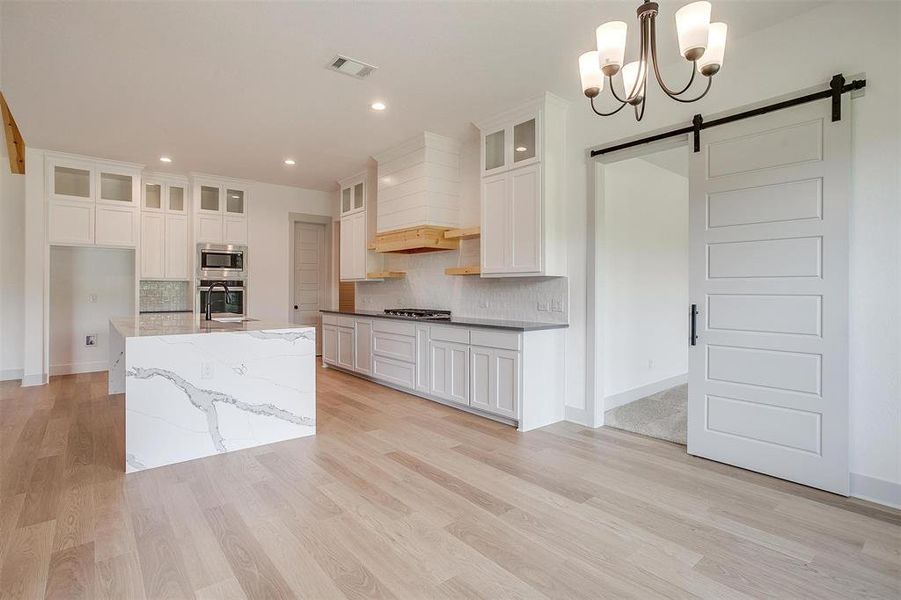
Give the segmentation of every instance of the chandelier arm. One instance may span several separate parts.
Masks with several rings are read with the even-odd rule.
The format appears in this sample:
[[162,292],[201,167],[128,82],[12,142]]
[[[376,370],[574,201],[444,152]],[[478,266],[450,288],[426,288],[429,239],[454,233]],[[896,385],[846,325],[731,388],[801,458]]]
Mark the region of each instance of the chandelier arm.
[[708,75],[707,80],[707,86],[701,94],[696,97],[692,99],[687,99],[679,97],[674,96],[670,96],[673,100],[684,103],[690,103],[695,102],[705,97],[710,90],[712,85],[712,77]]
[[614,115],[620,111],[628,103],[622,102],[619,107],[611,112],[606,113],[598,111],[595,107],[594,102],[594,98],[590,98],[590,102],[592,110],[599,116],[610,116]]
[[[663,79],[658,66],[656,35],[656,26],[654,17],[650,17],[650,29],[651,57],[653,62],[655,77],[662,90],[671,98],[678,100],[677,96],[684,94],[692,85],[695,79],[697,67],[696,61],[692,61],[691,75],[687,84],[680,91],[672,91],[666,84]],[[703,97],[703,95],[696,99],[687,102],[692,102]]]
[[[612,80],[612,76],[607,76],[609,87],[614,98],[623,104],[627,104],[627,100],[620,98],[616,91]],[[624,93],[625,91],[625,84],[624,86]]]
[[635,112],[636,121],[639,122],[641,121],[645,113],[645,109],[647,98],[647,93],[645,93],[640,104],[640,110],[638,105],[634,106]]

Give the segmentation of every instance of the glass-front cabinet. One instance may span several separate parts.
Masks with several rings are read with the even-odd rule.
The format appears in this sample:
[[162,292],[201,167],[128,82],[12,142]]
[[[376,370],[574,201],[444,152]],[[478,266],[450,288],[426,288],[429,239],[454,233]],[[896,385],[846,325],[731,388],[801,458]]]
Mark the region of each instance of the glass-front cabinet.
[[132,204],[135,200],[135,186],[136,178],[134,174],[129,174],[109,171],[102,169],[98,171],[99,187],[99,191],[98,202],[122,204]]
[[221,212],[221,200],[220,202],[221,189],[219,186],[207,185],[200,185],[200,201],[199,208],[200,212],[212,212],[217,213]]
[[366,197],[364,174],[350,178],[346,179],[339,182],[340,188],[339,196],[341,216],[357,213],[365,209]]
[[541,150],[540,145],[539,125],[540,113],[535,111],[495,122],[495,124],[482,131],[482,176],[499,173],[510,169],[528,165],[539,160]]
[[164,207],[163,203],[164,189],[164,184],[157,182],[145,180],[142,206],[142,210],[158,212],[163,211]]
[[225,212],[230,215],[239,215],[243,216],[245,211],[245,190],[228,188],[225,191],[226,200],[225,205]]
[[93,199],[91,170],[80,166],[52,163],[51,168],[51,197],[58,199],[77,200],[89,201]]
[[186,207],[185,203],[186,195],[186,186],[182,185],[171,184],[168,186],[167,209],[170,212],[182,213],[186,212]]

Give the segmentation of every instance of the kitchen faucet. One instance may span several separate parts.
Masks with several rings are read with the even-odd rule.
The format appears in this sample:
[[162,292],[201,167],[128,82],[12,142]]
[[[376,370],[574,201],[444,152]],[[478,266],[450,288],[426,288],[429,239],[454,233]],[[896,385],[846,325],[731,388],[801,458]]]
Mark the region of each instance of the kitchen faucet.
[[205,311],[205,320],[210,321],[212,320],[211,304],[212,300],[212,292],[215,286],[221,286],[225,292],[225,299],[227,303],[230,295],[230,290],[224,281],[214,281],[207,288],[207,295]]

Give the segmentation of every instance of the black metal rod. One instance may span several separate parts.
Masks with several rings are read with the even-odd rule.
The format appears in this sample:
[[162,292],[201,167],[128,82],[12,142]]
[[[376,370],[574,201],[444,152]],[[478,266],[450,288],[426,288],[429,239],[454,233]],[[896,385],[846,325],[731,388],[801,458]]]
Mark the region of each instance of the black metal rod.
[[690,309],[690,345],[695,347],[697,340],[697,327],[696,320],[698,313],[697,304],[691,304]]
[[[700,129],[706,129],[792,107],[818,100],[831,98],[834,92],[831,88],[826,90],[809,94],[712,120],[702,122]],[[630,141],[591,151],[590,156],[593,157],[685,134],[695,132],[695,126],[688,126]],[[843,86],[841,90],[842,94],[861,89],[866,86],[866,80],[855,80]]]

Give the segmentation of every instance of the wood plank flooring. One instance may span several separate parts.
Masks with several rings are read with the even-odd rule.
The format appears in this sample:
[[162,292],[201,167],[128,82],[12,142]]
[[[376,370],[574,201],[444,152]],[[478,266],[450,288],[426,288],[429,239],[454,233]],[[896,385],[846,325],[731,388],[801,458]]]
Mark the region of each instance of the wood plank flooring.
[[318,435],[124,476],[123,470],[124,397],[107,395],[105,373],[55,377],[48,386],[22,389],[15,381],[0,384],[0,598],[232,599],[281,598],[505,599],[510,598],[901,598],[901,513],[685,455],[683,447],[611,429],[559,424],[528,434],[331,370],[318,370]]

